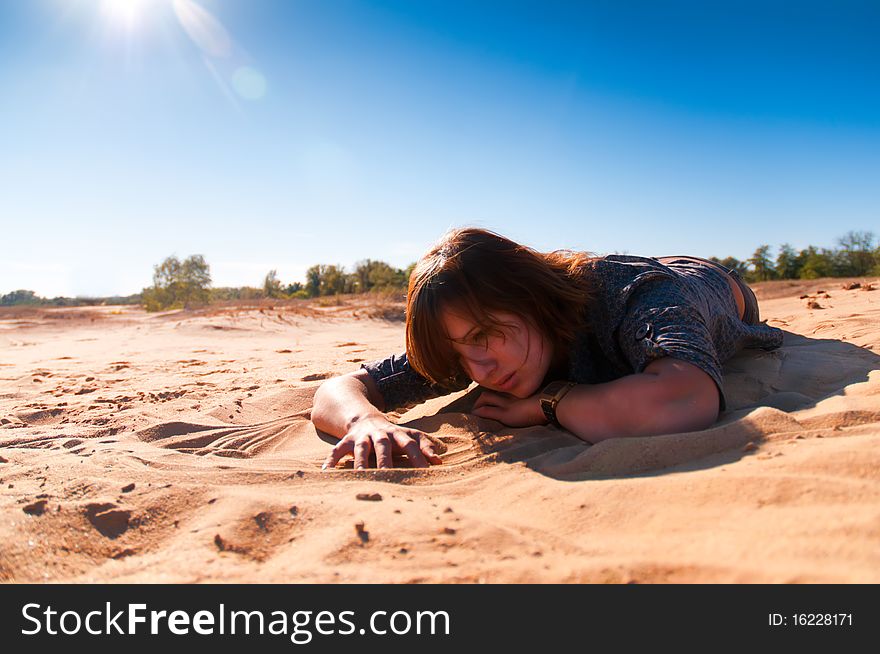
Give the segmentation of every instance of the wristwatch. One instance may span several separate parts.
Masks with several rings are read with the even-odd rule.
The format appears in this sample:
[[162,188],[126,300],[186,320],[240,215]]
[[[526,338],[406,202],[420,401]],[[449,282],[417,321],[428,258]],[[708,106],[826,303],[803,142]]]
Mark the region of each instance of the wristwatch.
[[573,382],[561,381],[553,381],[544,388],[539,397],[540,406],[547,420],[552,424],[560,428],[561,426],[556,417],[556,409],[561,399],[577,384]]

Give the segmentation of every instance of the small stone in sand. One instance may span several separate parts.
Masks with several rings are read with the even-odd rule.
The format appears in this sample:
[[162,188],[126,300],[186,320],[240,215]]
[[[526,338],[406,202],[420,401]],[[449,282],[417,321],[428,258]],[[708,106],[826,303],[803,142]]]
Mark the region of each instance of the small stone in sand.
[[807,308],[810,309],[821,309],[823,308],[819,303],[814,300],[811,300],[807,302]]
[[125,493],[129,493],[135,489],[135,483],[130,483],[123,487],[122,486],[121,492]]
[[382,501],[382,495],[378,493],[359,493],[355,496],[357,500],[366,501]]
[[130,510],[118,508],[111,503],[99,503],[95,502],[86,506],[86,517],[96,529],[100,533],[109,538],[113,539],[119,536],[129,528],[131,514]]
[[452,535],[456,534],[456,529],[449,527],[444,527],[443,532],[443,533],[448,535]]
[[42,515],[45,511],[48,500],[42,499],[26,505],[22,509],[26,514],[35,516]]
[[292,516],[297,516],[298,514],[298,507],[294,505],[290,507],[289,511]]
[[365,524],[362,520],[354,524],[356,533],[362,542],[364,543],[368,542],[369,538],[369,532],[365,530]]
[[264,531],[268,531],[268,526],[271,516],[269,512],[264,511],[257,514],[254,519],[259,528]]
[[214,538],[214,542],[219,551],[225,551],[227,548],[226,542],[224,540],[219,534],[216,534]]

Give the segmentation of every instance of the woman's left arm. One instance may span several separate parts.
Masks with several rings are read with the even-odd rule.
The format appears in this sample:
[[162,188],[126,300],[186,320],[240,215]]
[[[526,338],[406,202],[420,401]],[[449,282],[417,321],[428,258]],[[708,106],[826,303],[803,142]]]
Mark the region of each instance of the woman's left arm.
[[557,406],[557,419],[562,426],[584,440],[593,443],[609,438],[654,435],[692,431],[708,428],[717,420],[719,413],[719,394],[716,384],[708,374],[693,364],[669,357],[664,357],[649,364],[642,373],[629,375],[607,383],[575,386]]
[[[719,391],[713,379],[696,365],[669,356],[648,363],[643,372],[629,375],[607,383],[576,385],[563,397],[556,409],[557,420],[566,429],[587,442],[594,443],[609,438],[643,436],[692,431],[707,428],[717,420],[720,406]],[[475,405],[474,414],[515,426],[542,424],[546,422],[537,395],[524,399],[518,399],[492,392],[484,392]]]

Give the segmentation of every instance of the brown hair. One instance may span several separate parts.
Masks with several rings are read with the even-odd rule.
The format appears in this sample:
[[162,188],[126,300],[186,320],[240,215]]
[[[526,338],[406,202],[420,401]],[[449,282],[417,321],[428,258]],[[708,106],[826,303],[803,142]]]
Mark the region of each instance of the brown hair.
[[445,385],[464,373],[439,316],[445,307],[454,307],[472,317],[477,324],[488,333],[498,333],[500,324],[487,314],[500,311],[512,313],[533,324],[559,348],[566,348],[573,340],[584,319],[583,310],[591,295],[583,266],[593,258],[589,253],[564,250],[542,253],[487,230],[469,227],[450,230],[417,263],[409,279],[406,313],[406,346],[408,360],[413,369],[433,383]]

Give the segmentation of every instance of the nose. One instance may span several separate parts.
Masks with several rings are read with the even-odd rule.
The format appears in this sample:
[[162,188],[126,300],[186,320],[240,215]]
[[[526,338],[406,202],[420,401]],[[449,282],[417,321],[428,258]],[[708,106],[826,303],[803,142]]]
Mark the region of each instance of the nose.
[[468,363],[471,378],[476,382],[480,384],[491,379],[497,367],[494,360],[475,361],[471,360]]

